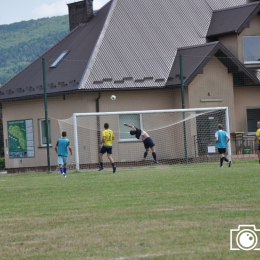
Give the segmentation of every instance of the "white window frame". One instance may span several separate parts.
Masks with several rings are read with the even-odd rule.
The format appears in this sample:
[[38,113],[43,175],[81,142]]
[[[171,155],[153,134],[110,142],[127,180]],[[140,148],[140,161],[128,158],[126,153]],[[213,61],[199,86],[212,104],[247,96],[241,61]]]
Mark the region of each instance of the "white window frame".
[[[258,55],[256,53],[256,56],[259,56],[259,60],[245,60],[248,59],[250,56],[247,55],[247,53],[245,53],[245,48],[248,47],[245,42],[246,40],[247,39],[252,38],[250,39],[257,38],[260,44],[260,36],[243,36],[243,52],[244,60],[244,64],[260,64],[260,49]],[[251,47],[252,49],[252,46],[249,46],[249,48]]]
[[[39,119],[39,123],[40,137],[39,135],[40,139],[39,137],[40,141],[40,147],[47,147],[47,142],[45,143],[43,143],[43,140],[44,136],[43,138],[42,122],[45,122],[45,119]],[[50,119],[48,119],[49,125],[49,137],[50,143],[49,141],[49,146],[52,146],[51,142],[52,144],[51,129],[51,123]]]
[[[250,119],[248,117],[248,110],[254,110],[260,110],[260,107],[250,107],[246,108],[246,110],[247,120],[246,118],[247,122],[246,120],[247,124],[247,131],[248,131],[247,135],[251,135],[255,136],[255,135],[257,128],[257,122],[260,121],[259,118],[256,118],[255,121],[255,129],[252,133],[251,130],[249,133],[249,121]],[[257,111],[256,112],[257,116],[258,115]]]
[[[129,137],[131,138],[121,138],[121,135],[119,135],[119,142],[131,142],[142,141],[142,139],[138,139],[134,136],[131,136],[129,132]],[[119,117],[119,128],[121,133],[121,130],[130,132],[131,129],[130,128],[123,125],[120,119]],[[135,115],[139,115],[139,126],[135,126],[141,129],[143,128],[142,119],[142,114],[135,113],[137,114],[130,114],[130,115],[128,114],[127,116]],[[132,123],[130,118],[129,121],[130,122],[123,122],[125,123],[132,124],[133,126],[133,121]],[[121,115],[121,116],[125,116],[123,115]],[[120,118],[120,114],[119,116]]]

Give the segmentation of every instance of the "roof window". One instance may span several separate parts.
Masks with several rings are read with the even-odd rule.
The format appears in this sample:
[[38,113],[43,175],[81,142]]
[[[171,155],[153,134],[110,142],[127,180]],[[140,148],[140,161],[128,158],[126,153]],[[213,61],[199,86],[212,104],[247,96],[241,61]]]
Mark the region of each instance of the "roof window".
[[58,65],[62,60],[69,52],[68,50],[64,51],[63,51],[59,56],[52,64],[50,67],[51,68],[56,68]]

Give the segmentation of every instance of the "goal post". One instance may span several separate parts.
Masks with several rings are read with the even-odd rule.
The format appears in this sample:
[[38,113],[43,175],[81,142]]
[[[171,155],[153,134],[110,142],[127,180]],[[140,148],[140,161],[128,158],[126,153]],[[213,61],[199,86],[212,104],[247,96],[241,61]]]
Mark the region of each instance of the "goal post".
[[[157,157],[160,164],[174,164],[179,163],[184,164],[189,164],[201,162],[207,162],[215,160],[219,157],[215,148],[215,132],[219,123],[222,123],[228,135],[230,136],[229,117],[227,107],[212,107],[210,108],[168,109],[164,110],[121,111],[117,112],[81,113],[74,113],[71,119],[59,120],[61,130],[66,131],[73,137],[72,144],[75,157],[68,163],[75,165],[76,170],[91,168],[97,168],[99,161],[98,155],[99,149],[99,142],[103,130],[104,123],[109,123],[109,128],[114,131],[115,137],[113,144],[113,157],[117,166],[121,167],[148,165],[153,162],[152,154],[149,152],[146,163],[141,163],[145,149],[142,141],[137,139],[129,134],[130,128],[125,126],[124,123],[131,124],[146,131],[154,141]],[[231,146],[229,141],[228,143],[227,150],[229,158],[231,158]],[[104,156],[104,163],[110,164],[108,159]]]
[[229,111],[227,106],[225,109],[226,126],[226,131],[230,139],[230,140],[227,144],[228,153],[228,157],[231,159],[231,137],[230,132],[229,117]]

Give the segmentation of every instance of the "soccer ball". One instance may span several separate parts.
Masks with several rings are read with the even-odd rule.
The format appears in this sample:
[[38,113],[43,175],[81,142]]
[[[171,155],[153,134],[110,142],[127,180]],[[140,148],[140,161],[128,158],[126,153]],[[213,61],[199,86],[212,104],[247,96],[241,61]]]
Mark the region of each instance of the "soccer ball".
[[116,99],[116,96],[115,95],[111,95],[110,99],[113,101],[117,100]]

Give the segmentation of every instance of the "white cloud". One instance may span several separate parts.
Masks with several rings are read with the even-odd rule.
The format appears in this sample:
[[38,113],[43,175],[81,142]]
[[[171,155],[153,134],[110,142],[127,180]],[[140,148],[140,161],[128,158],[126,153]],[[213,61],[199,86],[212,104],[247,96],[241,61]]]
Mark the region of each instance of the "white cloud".
[[93,3],[93,9],[96,10],[100,9],[100,8],[108,2],[110,1],[108,0],[94,0]]
[[55,2],[51,4],[42,4],[32,10],[32,13],[35,18],[33,19],[36,19],[44,17],[50,17],[63,15],[68,14],[68,8],[66,2],[67,2],[66,0],[62,0],[62,1]]
[[[68,8],[67,4],[70,3],[74,2],[72,1],[62,0],[50,4],[46,4],[46,3],[40,5],[32,10],[32,14],[35,20],[36,19],[46,17],[50,17],[63,15],[68,14]],[[107,3],[110,0],[94,0],[93,3],[93,9],[96,10],[100,9],[103,5]]]
[[[68,8],[67,4],[80,1],[81,0],[25,0],[21,1],[15,0],[14,2],[18,2],[14,5],[12,1],[1,1],[1,10],[5,10],[1,13],[0,20],[0,24],[8,24],[16,22],[25,21],[32,19],[37,19],[46,17],[50,17],[63,15],[68,14]],[[93,9],[96,10],[100,9],[104,5],[110,0],[93,0]],[[14,15],[10,15],[11,12]]]

